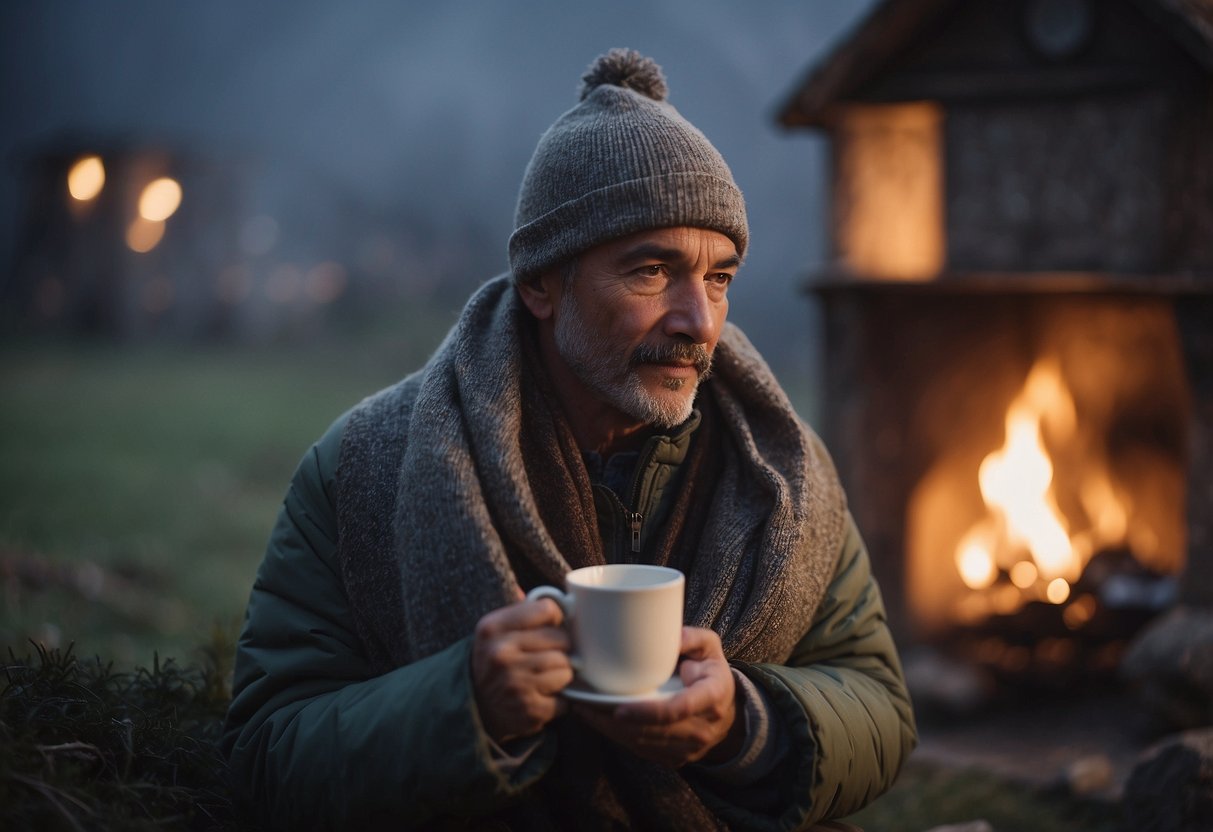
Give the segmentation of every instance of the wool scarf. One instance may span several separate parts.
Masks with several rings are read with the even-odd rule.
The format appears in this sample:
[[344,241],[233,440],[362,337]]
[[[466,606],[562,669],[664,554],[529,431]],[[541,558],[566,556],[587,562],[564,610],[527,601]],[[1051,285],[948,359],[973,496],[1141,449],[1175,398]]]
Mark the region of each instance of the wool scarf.
[[[508,275],[486,283],[469,301],[456,325],[423,369],[354,408],[346,425],[337,476],[339,563],[363,645],[379,673],[418,660],[470,635],[481,615],[512,602],[538,583],[561,584],[569,569],[605,562],[591,487],[581,455],[538,357],[533,322]],[[669,522],[658,535],[654,558],[686,572],[686,624],[716,630],[729,660],[783,663],[808,629],[834,569],[844,532],[845,500],[828,456],[817,437],[799,419],[769,369],[741,331],[727,323],[715,351],[712,377],[701,386],[697,402],[704,420],[694,436]],[[556,725],[561,750],[552,769],[509,817],[520,825],[557,828],[574,818],[585,828],[587,804],[603,828],[717,824],[680,773],[640,762],[570,719]]]

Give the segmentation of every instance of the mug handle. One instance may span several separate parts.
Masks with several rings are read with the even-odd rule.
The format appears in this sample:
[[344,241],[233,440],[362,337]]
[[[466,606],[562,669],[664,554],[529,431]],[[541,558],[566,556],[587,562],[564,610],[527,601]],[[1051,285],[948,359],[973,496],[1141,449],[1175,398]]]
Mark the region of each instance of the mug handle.
[[572,595],[563,592],[554,586],[544,585],[533,588],[526,596],[526,601],[533,601],[544,598],[550,598],[560,606],[566,621],[572,616],[574,603]]
[[[572,595],[564,592],[554,586],[542,585],[532,589],[526,596],[526,601],[532,601],[549,598],[557,603],[561,608],[564,618],[564,627],[568,629],[574,610],[574,599]],[[570,653],[569,660],[575,671],[579,671],[582,666],[580,657]]]

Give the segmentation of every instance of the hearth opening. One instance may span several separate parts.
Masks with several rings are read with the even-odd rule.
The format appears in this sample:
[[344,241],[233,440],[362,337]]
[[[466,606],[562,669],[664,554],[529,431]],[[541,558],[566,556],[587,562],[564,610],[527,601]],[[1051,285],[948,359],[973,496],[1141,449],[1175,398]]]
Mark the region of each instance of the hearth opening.
[[946,644],[953,652],[1008,679],[1038,679],[1045,670],[1054,684],[1113,673],[1129,640],[1148,620],[1174,604],[1186,551],[1186,451],[1189,393],[1172,303],[1168,298],[1038,298],[1027,307],[985,311],[973,341],[955,343],[919,396],[911,422],[928,429],[914,440],[932,449],[906,501],[905,607],[918,640]]

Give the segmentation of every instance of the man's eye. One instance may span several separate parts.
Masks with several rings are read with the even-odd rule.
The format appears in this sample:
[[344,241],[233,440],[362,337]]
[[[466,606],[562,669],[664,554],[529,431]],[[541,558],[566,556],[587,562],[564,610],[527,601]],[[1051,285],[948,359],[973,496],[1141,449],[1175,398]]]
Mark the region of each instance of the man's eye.
[[640,267],[637,271],[638,274],[648,277],[660,277],[664,272],[664,266],[657,264]]
[[727,286],[734,280],[734,275],[730,273],[718,273],[708,276],[710,281],[719,285]]

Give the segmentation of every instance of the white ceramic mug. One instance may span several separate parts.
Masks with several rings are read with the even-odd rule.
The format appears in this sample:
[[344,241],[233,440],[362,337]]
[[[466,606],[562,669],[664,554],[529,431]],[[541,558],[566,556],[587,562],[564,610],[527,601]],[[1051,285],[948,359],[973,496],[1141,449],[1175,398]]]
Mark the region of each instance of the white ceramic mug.
[[643,694],[653,691],[670,679],[675,671],[680,651],[685,579],[680,571],[668,567],[634,564],[614,564],[587,567],[571,571],[566,577],[567,593],[549,585],[537,587],[527,595],[528,600],[551,598],[562,607],[573,644],[573,664],[579,678],[598,692],[621,695]]

